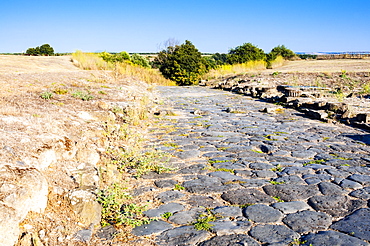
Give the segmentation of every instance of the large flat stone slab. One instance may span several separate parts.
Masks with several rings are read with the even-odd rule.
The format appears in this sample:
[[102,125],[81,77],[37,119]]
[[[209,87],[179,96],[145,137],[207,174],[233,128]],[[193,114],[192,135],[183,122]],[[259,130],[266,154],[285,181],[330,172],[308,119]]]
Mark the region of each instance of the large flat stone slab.
[[258,190],[254,189],[236,189],[238,190],[233,190],[226,192],[221,195],[221,198],[230,203],[235,205],[239,205],[252,204],[261,203],[270,204],[275,202],[275,199]]
[[364,208],[358,210],[335,223],[331,226],[331,228],[351,235],[358,238],[365,240],[370,241],[370,208]]
[[364,201],[360,200],[352,200],[348,198],[350,197],[338,195],[330,195],[328,196],[317,196],[313,197],[308,200],[308,204],[318,211],[324,212],[332,216],[337,218],[340,217],[345,216],[360,208],[365,206],[366,204]]
[[183,246],[196,245],[200,242],[206,239],[210,236],[210,233],[206,231],[200,230],[201,231],[195,230],[193,226],[181,226],[183,227],[178,227],[164,232],[155,239],[156,244],[160,246],[169,246],[174,245]]
[[279,184],[275,185],[271,185],[265,186],[263,188],[266,193],[271,196],[278,197],[284,201],[295,201],[304,200],[313,196],[320,194],[319,190],[318,190],[317,186],[311,185],[305,185],[285,184]]
[[292,242],[296,239],[300,238],[300,235],[287,227],[283,225],[257,225],[250,230],[250,235],[254,238],[258,240],[260,242],[270,244],[274,244],[287,245]]
[[252,238],[250,236],[243,234],[234,234],[232,235],[228,235],[218,236],[211,238],[211,239],[201,243],[199,246],[226,246],[237,245],[256,246],[260,246],[260,244]]
[[305,241],[304,246],[316,245],[325,246],[369,246],[369,244],[355,237],[342,233],[334,231],[321,231],[316,234],[311,233],[304,237],[302,241]]
[[283,220],[283,222],[287,225],[293,230],[299,233],[316,232],[316,231],[325,230],[331,225],[332,221],[331,217],[326,214],[321,212],[309,211],[302,211],[300,212],[299,212],[287,215]]

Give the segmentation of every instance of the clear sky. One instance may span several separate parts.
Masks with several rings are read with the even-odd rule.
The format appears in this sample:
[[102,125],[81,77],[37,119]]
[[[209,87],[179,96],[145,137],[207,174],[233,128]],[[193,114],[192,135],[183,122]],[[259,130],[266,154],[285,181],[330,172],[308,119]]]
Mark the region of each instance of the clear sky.
[[250,42],[267,52],[277,45],[284,45],[296,52],[341,51],[370,51],[370,0],[276,0],[272,1],[254,0],[149,0],[1,0],[0,7],[0,52],[21,52],[29,48],[48,43],[58,52],[71,52],[78,50],[89,52],[102,51],[117,52],[121,51],[134,52],[157,52],[159,44],[170,38],[175,38],[181,43],[188,39],[202,52],[215,52],[226,53],[232,48]]

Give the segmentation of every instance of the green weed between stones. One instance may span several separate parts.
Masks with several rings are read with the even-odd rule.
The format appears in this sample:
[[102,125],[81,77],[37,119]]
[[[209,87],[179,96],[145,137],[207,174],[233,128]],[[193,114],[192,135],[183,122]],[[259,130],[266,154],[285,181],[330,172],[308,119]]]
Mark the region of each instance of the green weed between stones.
[[129,202],[132,198],[125,190],[125,188],[116,183],[114,183],[107,188],[103,190],[99,190],[97,196],[97,201],[101,204],[102,208],[102,214],[101,224],[102,226],[115,225],[125,225],[134,227],[139,226],[143,224],[147,224],[152,220],[145,218],[142,214],[145,210],[147,206],[140,206]]
[[[298,245],[302,245],[306,243],[308,241],[302,241],[299,239],[294,239],[289,245],[289,246]],[[311,243],[309,246],[313,246]]]
[[273,185],[283,184],[286,182],[282,181],[280,182],[274,181],[269,181],[269,183],[271,183]]
[[221,215],[213,213],[211,210],[207,208],[205,213],[200,214],[199,216],[193,224],[195,229],[197,230],[201,230],[210,231],[210,230],[213,225],[208,222],[213,222],[222,217]]
[[167,219],[173,215],[173,213],[169,212],[167,212],[163,214],[160,216],[164,219]]
[[178,191],[185,190],[185,187],[182,186],[178,184],[173,185],[176,186],[172,189],[175,191]]
[[285,201],[280,198],[281,197],[273,196],[275,197],[271,197],[273,198],[278,202],[283,202]]
[[270,171],[277,172],[282,172],[283,171],[283,167],[279,164],[277,165],[269,170],[272,170]]
[[327,161],[328,160],[322,159],[320,159],[318,160],[309,161],[309,162],[303,164],[303,166],[306,166],[312,164],[321,164]]

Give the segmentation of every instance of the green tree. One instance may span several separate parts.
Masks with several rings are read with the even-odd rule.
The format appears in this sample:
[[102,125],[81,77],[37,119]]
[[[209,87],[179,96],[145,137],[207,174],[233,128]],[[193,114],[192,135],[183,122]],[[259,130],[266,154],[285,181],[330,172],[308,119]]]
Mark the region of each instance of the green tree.
[[159,69],[165,78],[175,81],[179,85],[192,85],[198,83],[202,75],[208,71],[207,61],[203,58],[200,52],[196,48],[190,41],[186,40],[184,44],[173,46],[166,47],[168,48],[160,52],[159,53],[156,59],[156,63],[159,64]]
[[230,64],[240,64],[245,63],[249,61],[265,60],[266,56],[263,50],[257,47],[250,43],[244,43],[244,44],[235,48],[230,50],[228,55],[227,58],[227,62]]
[[51,56],[54,55],[54,49],[48,44],[44,44],[40,46],[39,49],[41,55]]
[[276,59],[276,57],[280,55],[281,56],[285,59],[291,59],[295,57],[297,55],[294,52],[283,45],[279,45],[279,46],[274,47],[269,54],[271,54],[270,57]]
[[38,51],[34,48],[28,48],[26,52],[27,55],[35,56],[39,55]]
[[223,54],[217,53],[216,53],[212,55],[212,58],[216,61],[214,62],[218,65],[225,65],[227,62],[227,54],[221,53]]
[[29,55],[35,56],[39,55],[50,56],[54,55],[54,49],[48,44],[44,44],[40,46],[38,46],[35,48],[31,48],[27,49],[26,54]]

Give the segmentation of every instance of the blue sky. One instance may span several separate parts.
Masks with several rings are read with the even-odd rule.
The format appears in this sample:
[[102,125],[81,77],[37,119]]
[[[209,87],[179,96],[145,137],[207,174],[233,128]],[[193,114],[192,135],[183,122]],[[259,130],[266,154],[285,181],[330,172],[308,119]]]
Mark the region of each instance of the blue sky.
[[56,52],[71,52],[78,50],[93,52],[98,51],[157,52],[159,44],[170,38],[175,38],[181,43],[188,39],[202,52],[215,52],[226,53],[231,48],[250,42],[267,52],[277,45],[284,45],[296,52],[341,51],[370,51],[370,0],[343,1],[339,0],[282,0],[278,1],[218,0],[128,0],[40,0],[36,1],[26,0],[5,0],[0,2],[0,52],[21,52],[30,47],[35,47],[47,43],[54,47]]

